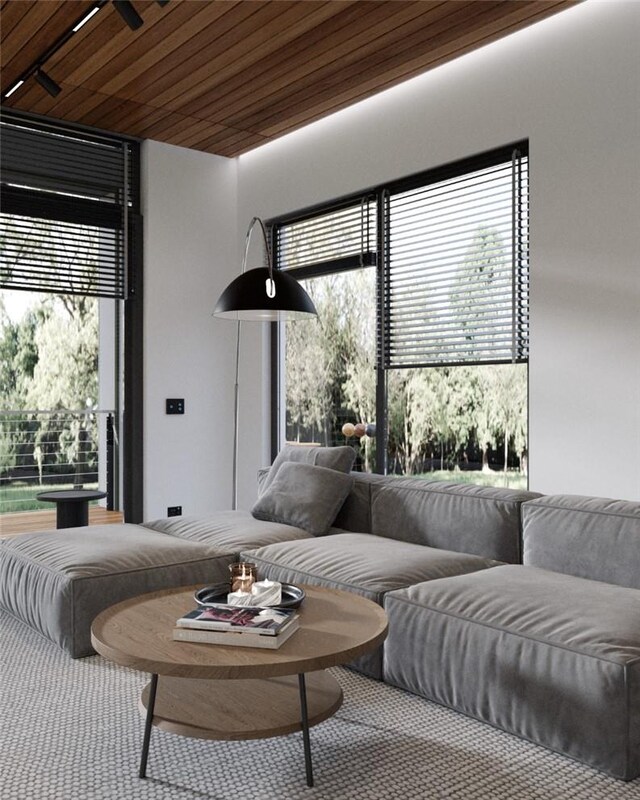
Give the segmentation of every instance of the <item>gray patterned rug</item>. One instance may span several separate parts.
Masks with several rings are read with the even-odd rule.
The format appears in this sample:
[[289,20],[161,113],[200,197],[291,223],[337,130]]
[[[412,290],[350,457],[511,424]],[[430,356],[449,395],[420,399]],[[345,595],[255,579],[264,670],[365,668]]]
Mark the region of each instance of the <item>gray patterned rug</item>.
[[333,672],[344,687],[345,703],[336,716],[311,730],[316,788],[306,788],[301,735],[294,735],[268,740],[230,743],[193,740],[153,729],[147,781],[136,777],[144,723],[137,710],[138,695],[148,676],[116,666],[98,656],[73,661],[52,644],[6,614],[0,612],[0,797],[4,800],[167,800],[274,800],[281,797],[290,800],[439,800],[443,798],[463,800],[640,800],[640,779],[630,783],[619,782],[577,763],[434,704],[342,669]]

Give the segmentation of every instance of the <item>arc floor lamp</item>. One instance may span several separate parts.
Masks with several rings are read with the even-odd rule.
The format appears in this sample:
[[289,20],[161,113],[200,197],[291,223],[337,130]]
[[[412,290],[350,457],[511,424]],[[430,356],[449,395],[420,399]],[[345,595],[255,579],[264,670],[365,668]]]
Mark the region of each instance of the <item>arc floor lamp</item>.
[[[265,226],[260,217],[253,217],[247,232],[241,274],[230,283],[222,293],[213,312],[214,316],[237,321],[235,365],[233,462],[232,509],[237,510],[238,459],[240,326],[241,321],[283,321],[310,318],[318,315],[310,297],[298,282],[285,272],[274,269]],[[247,270],[247,261],[252,232],[257,224],[261,229],[268,267],[258,267]]]

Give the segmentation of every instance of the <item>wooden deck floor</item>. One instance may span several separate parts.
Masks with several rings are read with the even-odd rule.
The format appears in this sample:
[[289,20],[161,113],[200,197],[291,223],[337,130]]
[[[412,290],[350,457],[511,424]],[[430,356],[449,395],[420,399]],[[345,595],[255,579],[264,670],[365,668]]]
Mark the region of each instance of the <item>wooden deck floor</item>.
[[[42,531],[55,531],[56,525],[56,510],[54,509],[40,511],[12,513],[0,515],[0,537],[4,537]],[[89,525],[115,524],[123,521],[123,514],[119,511],[109,511],[98,505],[89,506]]]

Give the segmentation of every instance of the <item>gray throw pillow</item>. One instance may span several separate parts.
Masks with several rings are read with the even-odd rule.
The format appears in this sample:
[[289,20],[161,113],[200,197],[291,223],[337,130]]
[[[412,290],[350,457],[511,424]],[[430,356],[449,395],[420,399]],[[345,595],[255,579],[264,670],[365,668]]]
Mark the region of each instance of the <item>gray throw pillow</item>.
[[258,519],[287,524],[301,528],[314,535],[323,535],[328,531],[351,489],[354,481],[353,477],[335,470],[298,462],[284,462],[280,467],[274,480],[261,496],[251,510],[252,515]]
[[356,457],[355,449],[347,446],[328,447],[286,444],[280,451],[276,457],[266,477],[261,484],[261,493],[265,492],[274,481],[282,465],[288,462],[302,463],[326,468],[346,473],[350,472]]

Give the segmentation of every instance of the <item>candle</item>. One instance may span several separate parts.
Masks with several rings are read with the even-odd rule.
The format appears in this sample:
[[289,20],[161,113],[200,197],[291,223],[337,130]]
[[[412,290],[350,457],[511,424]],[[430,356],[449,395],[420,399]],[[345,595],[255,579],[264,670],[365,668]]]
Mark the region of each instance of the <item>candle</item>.
[[252,605],[261,606],[278,606],[281,602],[281,583],[269,580],[264,580],[259,582],[255,582],[251,588],[252,598]]
[[231,594],[238,591],[250,593],[252,586],[256,580],[256,565],[248,562],[238,562],[240,563],[231,564],[229,568],[231,573],[230,586]]

